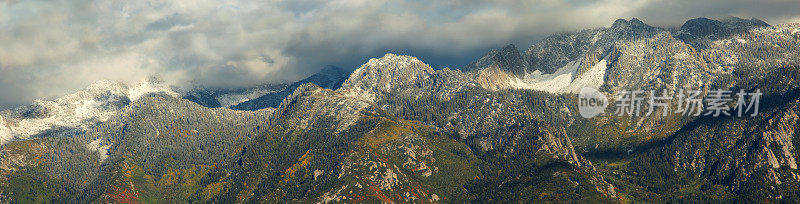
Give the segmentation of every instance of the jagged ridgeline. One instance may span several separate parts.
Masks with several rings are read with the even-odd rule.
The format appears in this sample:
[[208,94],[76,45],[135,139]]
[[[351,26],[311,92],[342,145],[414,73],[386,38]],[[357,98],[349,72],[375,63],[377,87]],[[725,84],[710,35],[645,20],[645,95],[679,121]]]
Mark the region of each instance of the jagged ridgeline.
[[339,67],[331,66],[327,66],[315,74],[299,81],[290,84],[286,83],[268,84],[264,84],[253,87],[246,88],[230,89],[210,88],[198,87],[184,95],[183,98],[211,108],[223,107],[238,110],[257,110],[267,108],[275,108],[279,106],[282,100],[292,93],[296,89],[301,85],[307,83],[312,83],[321,87],[329,89],[338,89],[347,77],[349,73]]
[[[53,101],[38,101],[31,106],[0,112],[0,201],[23,202],[135,202],[158,203],[195,202],[231,203],[238,202],[588,202],[700,202],[800,201],[796,135],[800,108],[800,24],[770,25],[756,19],[731,18],[719,20],[693,18],[678,28],[656,28],[636,19],[615,21],[610,27],[551,35],[522,52],[512,45],[490,52],[464,68],[435,70],[415,57],[390,54],[369,61],[348,75],[333,66],[295,84],[266,85],[238,90],[202,90],[180,94],[152,82],[130,87],[106,81]],[[671,113],[637,117],[602,115],[588,119],[578,116],[576,93],[583,87],[595,87],[609,97],[630,89],[665,90],[673,96],[680,90],[700,90],[704,98],[710,89],[762,91],[761,112],[757,117],[692,117]]]

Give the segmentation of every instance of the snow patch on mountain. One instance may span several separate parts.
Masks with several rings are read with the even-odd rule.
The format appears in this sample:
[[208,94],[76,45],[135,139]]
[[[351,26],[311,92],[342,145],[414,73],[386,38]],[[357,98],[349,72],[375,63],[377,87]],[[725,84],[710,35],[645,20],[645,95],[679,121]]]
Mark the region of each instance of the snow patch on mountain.
[[216,98],[222,107],[226,107],[228,108],[242,103],[259,97],[267,94],[277,92],[276,90],[272,89],[253,89],[242,93],[238,93],[222,94]]
[[552,93],[556,93],[568,86],[577,72],[580,64],[579,59],[568,63],[564,66],[552,74],[543,74],[541,71],[537,70],[531,73],[526,74],[524,78],[521,79],[513,76],[509,81],[509,85],[513,88],[522,89],[527,89],[543,91]]
[[103,142],[103,138],[99,138],[87,144],[86,147],[89,150],[97,152],[100,158],[100,162],[104,161],[108,156],[108,151],[110,147],[108,144],[103,145],[102,140]]
[[0,115],[0,144],[4,144],[5,143],[13,137],[9,128],[5,123],[4,119],[2,115]]
[[582,59],[580,59],[570,62],[552,74],[543,74],[539,70],[526,74],[524,78],[512,77],[508,79],[511,88],[537,90],[552,93],[575,93],[579,92],[581,88],[586,87],[598,88],[603,85],[605,73],[607,68],[607,60],[604,58],[591,67],[588,71],[574,78],[577,73],[581,63]]
[[178,95],[164,84],[148,81],[144,82],[132,87],[119,82],[105,81],[99,81],[78,92],[60,97],[52,101],[36,100],[33,104],[5,111],[0,114],[0,145],[14,139],[28,139],[33,136],[44,134],[51,136],[58,136],[62,134],[67,134],[86,129],[96,123],[105,121],[115,115],[132,101],[139,99],[143,95],[151,93],[163,93],[174,96]]
[[566,87],[560,91],[564,93],[578,93],[584,87],[590,87],[596,89],[603,85],[606,71],[607,67],[607,59],[603,59],[598,62],[591,68],[587,71],[575,79]]
[[137,86],[130,88],[127,95],[130,100],[134,101],[138,100],[141,96],[151,93],[165,93],[169,95],[177,97],[179,95],[172,90],[165,84],[157,82],[150,81],[146,81],[141,83]]

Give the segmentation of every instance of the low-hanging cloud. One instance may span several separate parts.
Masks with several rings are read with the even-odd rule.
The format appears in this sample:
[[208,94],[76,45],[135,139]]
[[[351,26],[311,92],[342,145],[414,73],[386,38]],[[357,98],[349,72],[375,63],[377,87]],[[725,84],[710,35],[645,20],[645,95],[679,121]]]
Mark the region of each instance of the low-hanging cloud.
[[652,0],[641,1],[625,0],[578,1],[570,0],[500,0],[496,1],[448,0],[431,2],[415,0],[305,0],[283,1],[203,0],[131,1],[117,0],[33,0],[17,1],[0,0],[0,109],[28,103],[37,98],[51,98],[73,92],[93,82],[104,79],[135,83],[155,73],[170,83],[181,86],[198,85],[217,87],[234,87],[297,79],[306,76],[325,65],[336,65],[350,70],[372,57],[377,57],[389,51],[415,55],[433,64],[456,66],[460,63],[467,63],[479,53],[513,42],[526,46],[553,32],[609,25],[614,19],[636,17],[655,25],[678,25],[689,18],[702,16],[722,17],[731,15],[760,18],[772,23],[796,22],[800,16],[800,4],[794,0],[759,1],[727,0],[692,1]]

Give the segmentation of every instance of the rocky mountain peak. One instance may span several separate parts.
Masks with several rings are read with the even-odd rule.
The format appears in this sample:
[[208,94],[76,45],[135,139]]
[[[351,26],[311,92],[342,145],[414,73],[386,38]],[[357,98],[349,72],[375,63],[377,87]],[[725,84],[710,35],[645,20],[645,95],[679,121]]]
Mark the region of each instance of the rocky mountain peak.
[[129,88],[126,84],[116,81],[105,80],[101,80],[91,84],[78,93],[93,93],[109,91],[123,90]]
[[[285,97],[289,96],[292,92],[303,84],[312,83],[326,89],[338,89],[347,78],[348,72],[336,66],[327,66],[313,75],[301,80],[286,86],[269,89],[254,90],[246,94],[238,94],[234,92],[222,93],[218,100],[221,99],[226,99],[228,105],[231,109],[240,110],[258,110],[270,107],[276,108]],[[234,98],[238,100],[231,102],[231,100],[225,98]]]
[[466,71],[470,71],[479,70],[492,67],[499,68],[499,69],[518,76],[524,76],[526,72],[527,65],[520,52],[515,45],[510,44],[500,49],[493,50],[488,53],[479,59],[466,66],[463,70]]
[[353,72],[350,76],[342,85],[340,90],[355,94],[362,93],[366,93],[368,97],[370,93],[389,92],[395,87],[412,86],[422,83],[430,78],[434,71],[430,66],[424,63],[415,57],[403,55],[397,55],[389,53],[380,58],[373,58]]
[[288,109],[296,103],[303,97],[309,95],[322,89],[322,88],[312,83],[305,83],[296,88],[292,94],[288,95],[283,101],[278,108],[280,110],[284,110]]
[[304,83],[295,89],[295,91],[288,97],[286,98],[297,98],[303,95],[307,95],[307,93],[311,93],[321,91],[323,88],[315,84],[311,83]]
[[758,27],[766,27],[771,26],[762,20],[753,18],[749,20],[736,17],[729,17],[719,20],[704,18],[697,18],[686,21],[681,27],[681,31],[697,37],[706,37],[717,38],[726,37],[738,33],[744,32],[750,29]]
[[418,69],[421,71],[434,71],[428,66],[413,66],[415,65],[424,64],[423,62],[415,57],[406,55],[398,55],[390,53],[386,53],[383,57],[370,59],[367,63],[363,65],[357,70],[370,69],[383,69],[387,71],[413,71]]
[[335,124],[337,133],[344,130],[348,127],[356,122],[362,110],[372,105],[361,98],[355,97],[350,97],[316,85],[312,83],[306,83],[301,85],[290,95],[286,97],[275,112],[276,118],[282,118],[289,121],[291,124],[295,124],[304,129],[326,119],[332,118]]
[[618,19],[613,23],[611,27],[612,29],[619,28],[652,28],[652,26],[650,26],[644,23],[644,22],[637,18],[633,18],[629,20],[622,19]]
[[757,26],[766,27],[770,26],[769,24],[762,20],[755,18],[748,19],[744,19],[733,16],[729,16],[720,20],[722,22],[730,24],[735,24],[751,26]]
[[610,49],[615,43],[620,42],[629,41],[641,38],[648,38],[664,32],[664,29],[651,26],[636,18],[629,19],[631,20],[621,19],[616,20],[610,27],[604,28],[590,29],[577,32],[571,32],[555,34],[547,37],[527,49],[523,57],[528,67],[526,72],[530,73],[538,70],[545,74],[553,74],[559,69],[571,63],[577,63],[588,54],[591,55],[601,55]]
[[654,35],[663,29],[651,26],[636,18],[629,19],[631,20],[620,19],[616,20],[608,29],[604,35],[602,39],[609,41],[625,40],[637,37],[648,37]]
[[660,30],[656,27],[651,26],[636,18],[633,18],[629,20],[621,19],[616,20],[609,28],[611,30],[625,30],[637,32],[646,31],[651,31]]

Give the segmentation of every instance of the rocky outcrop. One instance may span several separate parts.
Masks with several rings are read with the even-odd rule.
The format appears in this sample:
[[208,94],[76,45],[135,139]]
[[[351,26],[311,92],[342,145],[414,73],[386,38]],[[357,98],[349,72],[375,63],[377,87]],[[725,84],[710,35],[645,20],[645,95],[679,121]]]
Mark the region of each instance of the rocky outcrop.
[[378,94],[385,93],[406,88],[423,87],[432,86],[431,80],[434,70],[428,65],[414,57],[402,55],[386,54],[384,57],[371,59],[365,64],[356,69],[343,84],[340,90],[347,95],[359,97],[366,99],[370,101],[375,101]]
[[721,73],[715,73],[694,49],[666,33],[662,33],[649,38],[643,38],[635,41],[621,42],[614,45],[611,51],[611,62],[605,76],[604,92],[617,93],[623,90],[667,90],[674,95],[678,89],[694,90],[710,85]]
[[608,28],[591,29],[578,32],[557,34],[549,36],[532,46],[526,51],[524,56],[525,60],[529,66],[526,72],[532,72],[538,70],[546,74],[551,74],[568,63],[576,61],[590,53],[602,53],[609,49],[615,43],[625,41],[635,40],[641,38],[647,38],[664,31],[663,29],[650,26],[638,19],[634,18],[630,20],[618,19]]
[[295,90],[295,92],[284,99],[280,106],[276,109],[275,114],[276,119],[283,120],[296,126],[296,128],[305,129],[309,128],[316,121],[320,119],[332,120],[330,126],[335,127],[337,133],[347,129],[351,125],[355,123],[361,115],[361,111],[372,105],[364,100],[357,98],[351,98],[331,90],[320,87],[310,83],[302,85]]
[[529,66],[526,72],[532,72],[538,70],[546,74],[554,73],[557,69],[562,67],[573,61],[577,60],[583,56],[588,50],[592,49],[594,43],[598,42],[607,28],[600,28],[586,30],[574,33],[563,33],[551,35],[545,38],[541,41],[533,45],[525,51],[524,58]]

